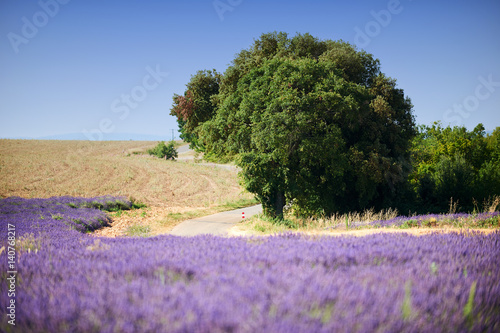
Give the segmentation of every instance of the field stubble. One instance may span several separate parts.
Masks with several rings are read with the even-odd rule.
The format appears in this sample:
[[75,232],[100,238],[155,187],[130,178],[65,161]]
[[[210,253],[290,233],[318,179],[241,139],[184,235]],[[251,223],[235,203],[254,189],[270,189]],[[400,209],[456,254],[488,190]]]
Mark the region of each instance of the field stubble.
[[[0,198],[14,196],[26,198],[48,198],[54,196],[71,196],[92,197],[106,195],[125,196],[144,203],[148,206],[137,213],[126,213],[112,218],[122,227],[114,231],[106,231],[112,236],[123,234],[128,227],[138,224],[151,226],[154,233],[166,232],[182,219],[176,215],[194,211],[198,214],[209,214],[225,208],[228,203],[243,202],[251,203],[252,196],[238,185],[237,172],[234,168],[222,168],[215,165],[204,165],[196,163],[189,156],[179,161],[165,161],[145,154],[148,149],[154,147],[157,142],[137,141],[64,141],[42,140],[0,140]],[[153,221],[162,221],[157,226]],[[176,218],[169,219],[169,215]]]

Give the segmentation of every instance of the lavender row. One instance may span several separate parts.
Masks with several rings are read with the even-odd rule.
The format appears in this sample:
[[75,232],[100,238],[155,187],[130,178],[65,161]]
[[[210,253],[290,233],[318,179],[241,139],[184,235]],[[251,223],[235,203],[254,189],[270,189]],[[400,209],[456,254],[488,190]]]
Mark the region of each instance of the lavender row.
[[370,222],[369,225],[377,227],[411,227],[434,226],[444,224],[460,227],[470,227],[474,228],[489,227],[493,226],[500,227],[500,212],[484,212],[486,213],[469,214],[465,213],[447,214],[433,214],[414,216],[409,217],[403,216],[399,216],[395,218],[387,220],[379,220]]
[[68,226],[80,232],[85,232],[97,229],[109,223],[109,218],[103,210],[125,209],[129,209],[132,205],[130,201],[122,197],[103,196],[103,197],[88,198],[74,197],[56,197],[45,199],[26,199],[15,197],[0,200],[0,224],[3,233],[6,229],[7,223],[12,223],[17,225],[17,234],[21,236],[26,233],[32,233],[37,234],[44,233],[52,235],[50,238],[58,238],[53,235],[67,231]]
[[[9,328],[16,332],[296,332],[497,332],[500,328],[500,231],[488,235],[472,233],[433,234],[419,237],[406,234],[378,234],[368,237],[308,237],[291,234],[285,234],[264,238],[226,238],[207,236],[188,238],[169,236],[116,239],[96,238],[79,232],[56,219],[36,219],[36,208],[32,206],[31,219],[21,222],[17,213],[8,213],[1,201],[1,223],[23,224],[24,232],[18,243],[18,281],[16,301],[19,305],[15,328],[5,322],[5,306],[0,307],[2,318],[0,330],[5,331]],[[2,276],[0,283],[0,303],[6,304],[6,279]],[[27,251],[28,235],[37,234]],[[3,264],[8,260],[4,251],[0,258]]]

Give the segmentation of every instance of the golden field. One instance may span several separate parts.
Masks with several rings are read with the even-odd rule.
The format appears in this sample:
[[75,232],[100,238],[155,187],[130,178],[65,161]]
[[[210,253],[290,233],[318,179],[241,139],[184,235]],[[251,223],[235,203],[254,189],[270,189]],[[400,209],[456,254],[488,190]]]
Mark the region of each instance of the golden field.
[[[90,197],[108,195],[129,197],[144,203],[148,206],[140,217],[147,217],[150,212],[155,210],[156,220],[165,220],[167,215],[187,212],[197,215],[226,209],[228,204],[239,202],[251,202],[252,196],[241,188],[238,183],[237,172],[234,168],[223,168],[216,165],[205,165],[197,163],[191,158],[182,159],[182,154],[179,154],[180,161],[161,160],[146,154],[147,149],[154,147],[157,142],[135,141],[66,141],[44,140],[11,140],[1,139],[0,144],[0,197],[18,196],[26,198],[45,198],[55,196],[75,196]],[[175,214],[175,221],[183,219]]]

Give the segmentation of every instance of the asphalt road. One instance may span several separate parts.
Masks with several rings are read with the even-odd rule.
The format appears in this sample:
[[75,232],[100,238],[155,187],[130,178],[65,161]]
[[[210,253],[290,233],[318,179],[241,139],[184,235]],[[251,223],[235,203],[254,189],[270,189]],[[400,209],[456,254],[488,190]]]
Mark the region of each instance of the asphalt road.
[[[253,206],[215,214],[208,216],[187,220],[174,227],[174,228],[169,234],[181,236],[193,236],[205,234],[218,235],[227,235],[229,229],[237,223],[242,221],[242,213],[245,212],[245,218],[248,218],[254,215],[262,212],[262,205],[257,205]],[[190,160],[194,159],[194,156],[189,148],[189,145],[184,145],[176,149],[180,155],[178,160]],[[237,166],[209,163],[197,163],[197,165],[206,165],[225,168],[232,170],[237,170]]]
[[229,229],[237,223],[242,221],[243,211],[246,219],[254,215],[262,212],[262,206],[258,205],[254,206],[228,211],[207,216],[184,221],[175,227],[170,233],[171,235],[186,236],[193,236],[205,234],[218,235],[220,236],[227,235]]
[[190,151],[189,146],[189,144],[185,144],[181,146],[176,149],[178,153],[186,153]]

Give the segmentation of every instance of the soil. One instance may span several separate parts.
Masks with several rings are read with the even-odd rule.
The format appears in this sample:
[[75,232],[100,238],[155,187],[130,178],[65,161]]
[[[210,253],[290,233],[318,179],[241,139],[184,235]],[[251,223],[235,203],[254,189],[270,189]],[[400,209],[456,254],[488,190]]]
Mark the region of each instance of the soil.
[[149,227],[150,231],[148,235],[155,235],[168,233],[178,222],[171,221],[166,217],[171,213],[176,213],[184,211],[192,208],[160,207],[153,206],[143,209],[122,212],[122,215],[111,214],[111,221],[110,225],[102,228],[93,232],[92,235],[98,237],[122,237],[127,236],[127,230],[133,226],[142,226]]

